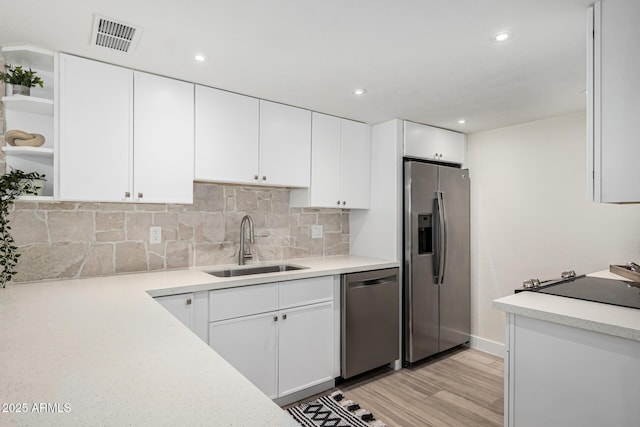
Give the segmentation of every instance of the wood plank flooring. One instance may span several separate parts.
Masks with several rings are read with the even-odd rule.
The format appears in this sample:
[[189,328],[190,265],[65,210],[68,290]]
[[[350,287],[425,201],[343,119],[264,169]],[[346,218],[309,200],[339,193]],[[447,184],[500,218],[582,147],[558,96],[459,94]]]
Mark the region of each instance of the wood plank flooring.
[[337,385],[347,398],[356,402],[392,427],[436,427],[443,426],[460,427],[503,426],[503,359],[474,349],[462,348],[398,371],[384,368],[362,377],[349,380]]

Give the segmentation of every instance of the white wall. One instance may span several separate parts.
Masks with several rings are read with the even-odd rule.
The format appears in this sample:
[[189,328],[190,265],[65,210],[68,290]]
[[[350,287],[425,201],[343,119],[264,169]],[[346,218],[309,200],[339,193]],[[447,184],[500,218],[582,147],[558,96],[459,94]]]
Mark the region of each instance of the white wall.
[[[608,269],[609,264],[621,264],[632,260],[640,262],[640,205],[615,205],[591,203],[586,200],[586,120],[583,112],[468,135],[468,161],[471,179],[471,251],[472,334],[481,339],[504,343],[504,314],[492,309],[492,300],[512,293],[526,278],[548,279],[558,277],[563,270],[573,269],[579,274]],[[640,185],[635,181],[628,185]]]

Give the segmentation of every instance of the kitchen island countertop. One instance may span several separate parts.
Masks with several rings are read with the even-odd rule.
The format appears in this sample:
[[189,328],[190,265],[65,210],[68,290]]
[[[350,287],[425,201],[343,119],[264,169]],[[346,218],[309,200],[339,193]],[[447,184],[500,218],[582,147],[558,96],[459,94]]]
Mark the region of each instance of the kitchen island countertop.
[[[640,341],[640,310],[632,308],[622,307],[612,305],[532,292],[522,292],[494,300],[493,305],[495,309],[506,312],[569,326],[633,340]],[[606,270],[590,274],[590,276],[619,280],[628,280]]]
[[[11,284],[0,290],[0,404],[0,425],[142,425],[297,426],[296,422],[207,345],[150,297],[270,282],[399,266],[399,262],[347,256],[322,258],[289,260],[289,263],[310,267],[303,270],[230,278],[218,278],[203,272],[201,268],[57,281]],[[225,266],[214,266],[209,269],[219,269]]]

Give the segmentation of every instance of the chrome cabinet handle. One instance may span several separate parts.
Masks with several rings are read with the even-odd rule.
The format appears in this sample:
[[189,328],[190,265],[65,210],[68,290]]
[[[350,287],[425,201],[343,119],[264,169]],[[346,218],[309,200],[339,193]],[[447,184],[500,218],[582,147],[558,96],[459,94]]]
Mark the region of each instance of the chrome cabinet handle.
[[274,322],[277,322],[278,320],[278,316],[274,316],[273,318]]
[[141,192],[138,193],[138,197],[139,199],[143,198],[143,193]]
[[263,182],[264,181],[268,178],[267,177],[263,175],[262,178]]
[[126,192],[125,193],[125,198],[127,198],[131,197],[131,193],[128,191]]
[[342,204],[343,206],[346,205],[346,201],[342,201]]
[[256,175],[254,175],[254,179],[257,180],[259,179],[259,177],[256,173]]
[[287,314],[283,314],[282,318],[284,319],[282,320],[286,320],[287,318]]
[[337,202],[337,205],[341,205],[339,204],[341,203],[339,199]]
[[192,303],[192,299],[190,298],[189,297],[186,301],[186,305],[191,305]]

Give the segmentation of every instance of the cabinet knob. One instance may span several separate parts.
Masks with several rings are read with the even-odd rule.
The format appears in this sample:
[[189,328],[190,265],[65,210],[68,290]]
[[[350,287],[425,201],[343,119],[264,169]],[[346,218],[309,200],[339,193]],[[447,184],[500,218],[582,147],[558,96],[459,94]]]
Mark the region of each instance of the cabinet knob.
[[338,200],[337,203],[337,205],[340,205],[340,200]]
[[259,179],[259,177],[256,173],[256,175],[254,175],[254,179],[257,180]]
[[186,301],[186,305],[191,305],[192,303],[192,299],[190,298],[189,297]]
[[262,178],[263,181],[266,181],[267,177],[263,175]]
[[343,206],[346,205],[346,201],[342,201],[342,204]]
[[278,316],[274,316],[273,318],[274,322],[277,322],[278,320]]
[[143,193],[141,192],[139,192],[137,196],[138,196],[139,199],[143,198]]
[[282,320],[286,320],[287,318],[287,314],[283,314],[282,318],[284,319]]
[[125,193],[125,198],[127,198],[131,197],[131,193],[128,191],[126,192]]

